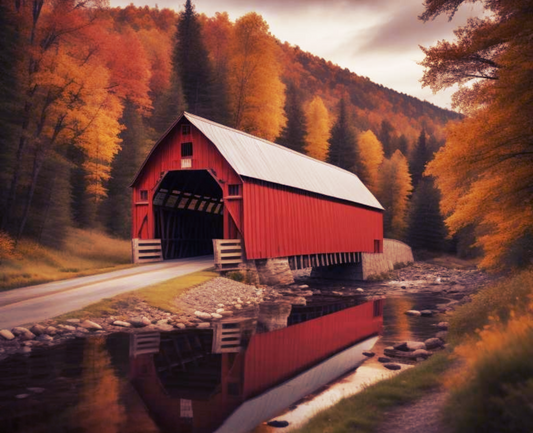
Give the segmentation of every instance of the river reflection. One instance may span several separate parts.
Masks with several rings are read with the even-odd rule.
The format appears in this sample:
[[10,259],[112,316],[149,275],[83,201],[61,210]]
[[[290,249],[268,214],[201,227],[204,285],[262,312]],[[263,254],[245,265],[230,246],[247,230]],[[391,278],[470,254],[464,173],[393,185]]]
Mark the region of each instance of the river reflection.
[[[327,316],[254,337],[245,350],[234,353],[213,353],[215,332],[208,330],[179,331],[166,333],[122,334],[76,339],[50,349],[35,348],[29,356],[14,356],[0,363],[0,432],[152,433],[158,432],[187,433],[234,432],[235,425],[245,425],[247,418],[258,416],[257,423],[276,414],[268,412],[269,407],[278,413],[308,393],[356,367],[362,358],[361,352],[374,346],[377,325],[381,326],[378,307],[372,301],[367,303],[351,302],[345,310],[335,311]],[[388,346],[402,340],[423,340],[434,335],[436,318],[409,317],[403,313],[410,309],[431,309],[447,300],[429,295],[402,295],[388,298],[384,308],[382,337],[376,346]],[[331,327],[331,335],[320,335],[324,326]],[[315,354],[317,341],[323,337],[322,349]],[[323,353],[337,353],[324,360]],[[315,322],[325,325],[313,328]],[[289,364],[300,362],[294,369]],[[276,374],[285,368],[286,374]]]

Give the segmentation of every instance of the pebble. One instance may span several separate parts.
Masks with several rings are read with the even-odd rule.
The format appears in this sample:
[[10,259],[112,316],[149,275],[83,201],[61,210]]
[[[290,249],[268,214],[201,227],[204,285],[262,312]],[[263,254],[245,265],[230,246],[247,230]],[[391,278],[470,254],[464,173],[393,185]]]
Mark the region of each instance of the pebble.
[[413,350],[415,351],[421,349],[425,350],[426,349],[426,345],[424,342],[408,341],[407,343],[407,347],[409,350]]
[[22,353],[26,353],[26,354],[31,352],[32,350],[32,348],[28,346],[25,346],[20,349],[21,354]]
[[202,323],[200,323],[196,326],[199,328],[208,328],[212,325],[210,323],[204,322]]
[[199,311],[195,311],[195,316],[196,316],[203,320],[209,320],[212,318],[210,313],[207,313]]
[[35,334],[31,333],[33,332],[27,331],[29,332],[25,332],[19,335],[20,338],[25,341],[30,340],[32,340],[36,338]]
[[221,319],[223,316],[220,314],[215,313],[211,313],[211,317],[214,319]]
[[78,324],[82,321],[79,319],[67,319],[66,322],[73,324]]
[[46,328],[43,326],[39,324],[34,324],[30,329],[31,332],[37,336],[38,336],[46,332]]
[[421,312],[417,310],[409,310],[405,312],[406,315],[415,316],[421,316]]
[[443,346],[444,345],[443,341],[439,338],[430,338],[425,341],[426,348],[430,350],[438,348]]
[[375,356],[375,352],[370,351],[366,351],[362,353],[364,356],[369,357],[373,357]]
[[61,328],[66,330],[72,332],[76,331],[76,327],[69,325],[59,325]]
[[433,311],[431,310],[423,310],[419,313],[421,313],[421,316],[425,317],[429,317],[433,316]]
[[414,356],[418,358],[428,358],[430,355],[431,357],[431,352],[428,351],[424,349],[417,349],[411,354]]
[[448,330],[449,326],[449,322],[441,322],[436,325],[436,326],[441,329],[444,330]]
[[1,331],[0,329],[0,336],[4,338],[2,339],[8,340],[12,340],[16,337],[15,336],[11,331],[6,329],[2,329]]
[[361,293],[364,292],[364,289],[360,288],[357,288],[356,291],[357,292]]
[[309,288],[309,286],[304,284],[305,285],[301,285],[297,287],[300,289],[305,289]]
[[401,369],[401,365],[394,363],[392,363],[388,362],[383,364],[385,368],[386,368],[390,370],[399,370]]
[[100,325],[94,322],[89,320],[84,320],[80,325],[80,327],[91,330],[99,330],[103,329]]
[[378,357],[378,362],[383,363],[390,363],[391,361],[391,359],[386,357]]
[[221,303],[217,304],[218,307],[223,308],[224,306],[224,304],[219,304]]
[[54,339],[53,337],[47,334],[42,334],[36,337],[38,338],[35,338],[39,341],[43,341],[46,342],[53,341]]
[[55,334],[59,331],[53,326],[49,326],[45,329],[45,333],[52,336],[57,335]]
[[15,327],[10,331],[16,336],[23,335],[21,334],[32,332],[28,329],[24,327]]
[[242,305],[240,304],[235,304],[234,306],[235,308],[240,310],[241,308],[242,310]]
[[217,314],[219,314],[223,312],[224,312],[224,308],[218,308],[216,311]]
[[180,322],[181,323],[177,323],[173,326],[180,329],[185,329],[186,327],[186,325],[185,324]]
[[129,323],[124,321],[116,320],[112,322],[112,325],[116,326],[125,327],[130,327],[132,326],[131,323]]

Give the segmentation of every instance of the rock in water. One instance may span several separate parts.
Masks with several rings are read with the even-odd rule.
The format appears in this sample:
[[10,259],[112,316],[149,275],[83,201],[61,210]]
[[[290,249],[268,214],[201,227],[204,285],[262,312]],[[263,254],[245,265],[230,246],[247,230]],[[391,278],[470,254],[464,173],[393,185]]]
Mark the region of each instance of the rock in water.
[[448,330],[449,326],[449,323],[447,322],[441,322],[437,324],[437,327],[443,330]]
[[412,355],[417,358],[423,358],[425,359],[432,355],[431,352],[428,351],[423,349],[418,349],[413,352]]
[[283,428],[289,426],[289,423],[286,421],[273,420],[275,421],[271,421],[267,422],[267,425],[271,427],[279,428]]
[[375,353],[371,351],[366,351],[362,353],[365,356],[371,358],[369,357],[374,357],[375,355]]
[[405,312],[406,315],[415,316],[421,316],[421,312],[417,310],[409,310]]
[[422,310],[421,312],[421,316],[425,317],[429,317],[433,316],[433,311],[431,310]]
[[379,357],[378,360],[378,362],[383,363],[390,363],[391,361],[391,359],[386,357]]
[[394,363],[387,363],[383,364],[385,368],[386,368],[390,370],[399,370],[401,369],[401,365]]
[[397,344],[393,346],[394,351],[395,350],[402,351],[407,351],[409,350],[407,342],[403,342],[398,344]]
[[408,340],[407,345],[408,350],[413,350],[415,351],[420,349],[425,350],[426,348],[426,346],[424,342],[410,341],[409,342]]

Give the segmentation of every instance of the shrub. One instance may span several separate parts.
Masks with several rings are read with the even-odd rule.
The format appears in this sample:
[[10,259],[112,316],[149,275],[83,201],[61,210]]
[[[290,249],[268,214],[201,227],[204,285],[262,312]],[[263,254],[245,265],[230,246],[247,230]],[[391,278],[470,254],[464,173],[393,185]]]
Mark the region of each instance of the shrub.
[[14,251],[15,243],[13,239],[4,231],[0,231],[0,263],[6,260],[14,259]]
[[457,309],[450,321],[450,336],[453,342],[469,334],[473,335],[477,329],[481,329],[490,322],[490,317],[498,317],[504,324],[510,318],[511,310],[520,315],[524,313],[528,307],[529,300],[533,293],[533,270],[527,270],[497,282],[483,289],[472,297],[472,302],[465,304]]
[[533,425],[533,335],[533,317],[527,312],[519,316],[510,315],[507,323],[495,319],[479,333],[479,341],[472,340],[456,348],[456,352],[465,362],[466,366],[457,377],[446,410],[456,432],[471,432],[482,433],[505,432],[530,433]]

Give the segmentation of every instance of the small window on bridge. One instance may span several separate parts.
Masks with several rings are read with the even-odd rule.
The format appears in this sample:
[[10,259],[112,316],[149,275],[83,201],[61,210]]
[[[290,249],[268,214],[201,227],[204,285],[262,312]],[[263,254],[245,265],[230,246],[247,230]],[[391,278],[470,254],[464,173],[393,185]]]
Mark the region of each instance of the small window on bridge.
[[146,190],[140,190],[140,200],[143,201],[148,201],[148,191]]
[[189,157],[193,156],[193,143],[191,142],[187,142],[185,143],[181,143],[181,156],[184,157]]
[[240,185],[236,184],[237,185],[228,185],[228,195],[231,196],[240,196]]
[[190,125],[182,125],[182,135],[189,135],[191,133],[191,129]]

